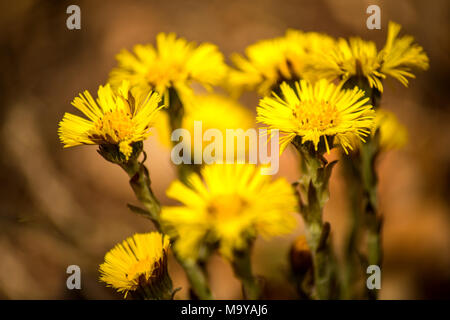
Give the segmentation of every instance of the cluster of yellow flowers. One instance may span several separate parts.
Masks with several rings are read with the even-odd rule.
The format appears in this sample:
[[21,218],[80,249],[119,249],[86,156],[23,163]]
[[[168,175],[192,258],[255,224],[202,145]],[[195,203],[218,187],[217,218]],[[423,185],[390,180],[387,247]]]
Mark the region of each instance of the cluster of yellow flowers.
[[[388,75],[407,85],[413,69],[428,69],[428,59],[422,48],[409,36],[399,37],[400,25],[390,22],[385,47],[378,51],[374,43],[357,38],[335,39],[322,33],[288,30],[284,36],[255,43],[247,48],[244,56],[237,54],[232,55],[233,67],[226,65],[224,57],[215,45],[208,43],[196,44],[170,34],[158,33],[155,45],[136,45],[132,51],[124,50],[117,55],[118,65],[111,72],[107,84],[99,87],[96,100],[86,91],[71,102],[86,118],[66,112],[59,126],[59,136],[65,147],[87,144],[99,145],[101,155],[125,169],[130,176],[130,184],[145,208],[131,208],[151,218],[159,232],[139,234],[129,238],[106,254],[104,263],[100,266],[101,280],[124,294],[130,293],[132,297],[156,299],[173,298],[172,283],[167,274],[167,255],[171,243],[175,256],[186,271],[195,296],[206,299],[212,297],[202,267],[212,252],[216,250],[231,263],[236,274],[242,281],[246,298],[259,298],[261,292],[258,281],[252,274],[249,256],[254,239],[259,235],[267,238],[292,232],[296,225],[295,212],[300,210],[310,231],[306,238],[311,249],[320,247],[313,226],[318,221],[320,233],[326,229],[316,208],[322,209],[327,197],[327,184],[331,167],[321,155],[337,145],[347,153],[358,152],[367,140],[379,135],[379,148],[383,150],[400,147],[406,143],[407,133],[393,113],[379,109],[377,100],[383,91],[383,81]],[[273,179],[260,173],[260,166],[248,164],[214,164],[191,168],[167,189],[167,196],[176,200],[182,205],[160,207],[151,190],[149,174],[143,163],[137,160],[142,151],[142,143],[155,127],[164,144],[168,145],[170,130],[180,127],[193,131],[194,120],[202,120],[204,128],[227,129],[254,127],[255,120],[270,130],[278,129],[281,134],[280,153],[291,143],[298,149],[303,160],[301,179],[292,185],[284,178]],[[261,97],[256,117],[236,100],[245,90],[257,92]],[[207,93],[196,94],[192,86],[196,83],[206,88]],[[224,87],[229,95],[212,92],[214,87]],[[315,297],[326,297],[317,283]],[[299,184],[301,189],[298,194],[294,187]],[[313,264],[319,264],[313,253]]]

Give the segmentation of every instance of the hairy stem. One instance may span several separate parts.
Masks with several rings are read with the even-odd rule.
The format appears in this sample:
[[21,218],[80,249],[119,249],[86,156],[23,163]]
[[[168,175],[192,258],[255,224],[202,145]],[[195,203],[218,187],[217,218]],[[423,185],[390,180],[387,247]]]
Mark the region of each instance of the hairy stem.
[[[182,102],[179,96],[174,88],[169,88],[169,107],[165,109],[168,114],[169,118],[170,129],[173,131],[182,127],[183,122],[183,118],[185,114],[185,110]],[[188,164],[182,163],[176,166],[179,180],[188,185],[187,179],[190,174],[194,172],[199,173],[202,165],[192,164]],[[180,142],[173,141],[174,146],[175,145]]]
[[[362,144],[358,154],[350,155],[351,159],[347,160],[352,162],[354,170],[348,178],[352,180],[350,183],[362,188],[362,192],[348,195],[352,197],[356,196],[360,199],[351,199],[351,203],[357,203],[357,207],[353,207],[354,210],[360,210],[360,212],[354,212],[352,216],[359,221],[354,220],[354,229],[352,232],[359,234],[363,225],[367,234],[367,264],[381,266],[382,260],[381,233],[382,225],[382,219],[378,210],[378,203],[377,190],[378,180],[375,166],[376,160],[380,151],[379,142],[379,132],[375,132],[374,135],[366,138],[366,142]],[[343,87],[352,88],[356,85],[365,91],[365,95],[376,110],[379,106],[381,94],[376,88],[371,88],[366,78],[362,77],[354,77],[347,80]],[[377,299],[378,294],[377,290],[371,290],[367,289],[367,294],[370,299]],[[364,223],[359,223],[360,219]],[[351,250],[356,249],[352,247]]]
[[[382,224],[382,219],[378,211],[378,204],[377,189],[378,181],[375,168],[375,162],[379,151],[378,132],[361,146],[361,175],[364,188],[365,220],[367,231],[367,261],[368,265],[376,265],[381,267],[382,261],[381,230]],[[367,291],[369,299],[377,299],[378,295],[378,290],[369,290]]]
[[335,162],[328,164],[320,152],[315,151],[312,146],[306,146],[294,140],[294,144],[299,152],[301,165],[302,176],[299,181],[300,191],[301,211],[305,222],[306,230],[306,238],[312,254],[313,261],[314,283],[315,291],[314,296],[319,299],[330,299],[334,296],[335,282],[335,264],[329,238],[330,230],[330,225],[323,222],[323,208],[329,197],[328,190],[328,184],[332,169]]
[[176,257],[178,261],[185,271],[195,297],[201,300],[212,300],[213,298],[212,293],[211,293],[205,271],[198,262],[194,261],[186,260],[182,260],[177,254]]
[[137,198],[144,206],[150,218],[153,222],[158,230],[161,230],[160,225],[159,218],[161,207],[159,202],[153,193],[151,186],[151,182],[148,170],[143,164],[139,163],[137,159],[131,159],[126,163],[120,165],[126,171],[130,178],[130,184]]
[[242,286],[243,295],[245,299],[256,300],[260,298],[261,294],[261,290],[258,279],[253,275],[251,264],[251,245],[244,251],[239,251],[234,253],[232,264],[233,269],[235,276],[241,280]]

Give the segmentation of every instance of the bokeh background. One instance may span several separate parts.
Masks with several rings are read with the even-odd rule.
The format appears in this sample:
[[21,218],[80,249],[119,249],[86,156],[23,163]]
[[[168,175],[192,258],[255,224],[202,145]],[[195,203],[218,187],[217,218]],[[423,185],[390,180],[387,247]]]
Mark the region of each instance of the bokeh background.
[[[322,31],[336,37],[356,35],[376,41],[379,48],[384,44],[388,20],[396,21],[424,47],[430,58],[431,66],[427,72],[419,72],[408,89],[393,81],[388,80],[382,102],[384,107],[395,112],[409,130],[410,142],[403,150],[388,152],[379,161],[381,210],[385,218],[383,242],[385,257],[382,273],[381,299],[450,298],[450,129],[449,58],[450,2],[446,0],[421,1],[293,0],[224,1],[218,0],[140,1],[0,1],[0,93],[0,299],[105,299],[121,297],[98,282],[98,265],[110,248],[135,232],[145,232],[151,229],[150,223],[126,210],[126,203],[137,203],[129,187],[126,174],[118,167],[104,161],[92,145],[64,150],[57,137],[57,126],[65,111],[74,111],[69,102],[85,88],[95,93],[98,86],[106,81],[108,73],[115,64],[114,54],[137,43],[153,42],[157,33],[173,31],[189,40],[215,42],[228,58],[232,52],[242,52],[246,46],[260,39],[282,35],[287,28]],[[258,241],[254,255],[256,272],[266,277],[271,298],[295,298],[294,289],[284,277],[288,269],[286,258],[291,240],[304,232],[301,224],[292,236],[268,242]],[[153,136],[145,144],[155,192],[165,205],[169,202],[164,191],[175,177],[168,150]],[[332,223],[334,246],[340,251],[348,223],[344,186],[339,166],[332,176],[331,199],[326,207],[325,218]],[[218,298],[241,298],[240,287],[229,266],[218,257],[214,257],[209,266],[213,291]],[[82,272],[82,290],[66,289],[66,267],[72,264],[80,265]],[[366,29],[366,9],[371,3],[381,6],[382,30]],[[280,174],[292,181],[297,177],[296,160],[292,151],[282,156]],[[72,3],[81,7],[81,30],[68,30],[66,9]],[[170,267],[176,287],[183,287],[177,298],[187,298],[186,280],[179,266],[171,259]],[[243,95],[242,102],[254,111],[258,101],[255,94]]]

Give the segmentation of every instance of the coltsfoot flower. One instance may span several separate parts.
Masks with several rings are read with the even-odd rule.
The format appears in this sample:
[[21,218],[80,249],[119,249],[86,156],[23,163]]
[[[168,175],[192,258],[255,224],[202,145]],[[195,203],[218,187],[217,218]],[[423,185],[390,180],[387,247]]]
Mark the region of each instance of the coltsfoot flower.
[[116,289],[119,293],[123,293],[126,298],[129,293],[136,298],[145,298],[160,299],[171,295],[172,284],[167,271],[167,255],[170,245],[168,237],[156,232],[152,232],[144,234],[135,234],[117,245],[105,255],[105,262],[99,266],[99,270],[101,274],[100,280],[104,282],[110,287]]
[[383,87],[381,81],[386,77],[381,71],[380,61],[378,58],[378,53],[375,42],[369,41],[365,41],[360,38],[350,38],[349,40],[340,38],[333,49],[316,57],[317,62],[314,64],[318,75],[322,78],[333,80],[337,79],[345,81],[355,76],[360,76],[366,79],[370,86],[382,91]]
[[286,83],[281,84],[282,98],[274,93],[272,97],[266,97],[261,100],[257,110],[257,121],[268,126],[268,129],[278,129],[282,135],[280,139],[280,151],[281,153],[296,136],[300,137],[302,144],[311,142],[317,151],[320,140],[324,142],[328,153],[330,149],[328,138],[334,138],[334,143],[341,146],[346,151],[353,148],[351,143],[354,138],[362,139],[370,133],[373,126],[374,112],[371,105],[367,104],[369,98],[364,98],[364,92],[358,88],[345,90],[323,79],[313,84],[305,80],[295,83],[295,90]]
[[380,139],[379,144],[381,149],[385,151],[395,149],[399,149],[403,147],[407,144],[408,140],[408,132],[405,126],[400,123],[398,119],[394,113],[383,109],[379,109],[376,111],[375,124],[375,128],[380,130]]
[[193,93],[191,85],[194,81],[208,88],[221,84],[227,71],[227,67],[222,54],[215,45],[208,43],[203,43],[198,46],[193,42],[189,42],[182,38],[177,38],[174,33],[167,34],[159,33],[156,39],[156,47],[150,44],[144,45],[136,45],[131,52],[123,49],[116,57],[119,65],[110,72],[109,82],[114,86],[118,86],[124,80],[130,81],[132,87],[137,87],[143,90],[153,89],[168,99],[168,88],[174,88],[185,104]]
[[333,49],[316,56],[314,64],[317,76],[331,80],[338,79],[345,81],[353,77],[361,77],[366,79],[371,88],[375,88],[383,92],[382,80],[389,76],[399,80],[403,85],[408,86],[408,78],[416,78],[411,70],[416,69],[426,70],[429,66],[429,60],[422,47],[415,43],[413,36],[404,36],[400,38],[398,36],[401,26],[393,22],[389,22],[388,31],[386,43],[383,49],[378,51],[374,42],[370,41],[365,41],[357,37],[347,39],[339,39],[336,45]]
[[415,78],[415,75],[410,71],[413,69],[427,70],[429,66],[429,59],[423,48],[414,42],[414,38],[408,35],[400,38],[398,36],[401,29],[400,25],[391,21],[389,24],[387,39],[385,46],[379,55],[380,64],[382,73],[391,76],[401,82],[404,86],[408,86],[408,78]]
[[158,93],[130,91],[129,81],[123,81],[117,91],[113,91],[110,85],[100,86],[98,90],[98,97],[95,101],[89,92],[85,91],[72,101],[72,105],[83,113],[88,119],[67,112],[60,123],[58,132],[61,141],[65,147],[71,147],[79,145],[117,145],[120,152],[127,160],[133,152],[132,143],[139,142],[144,140],[150,135],[149,131],[156,114],[161,107],[160,104],[161,99]]
[[162,223],[172,237],[176,238],[174,248],[184,259],[197,259],[204,246],[218,246],[220,253],[225,257],[232,261],[235,250],[245,250],[255,237],[259,234],[265,237],[287,234],[293,230],[296,225],[296,221],[293,214],[296,210],[297,201],[291,186],[283,177],[271,182],[271,176],[261,175],[258,166],[247,164],[215,164],[201,168],[201,175],[192,173],[188,178],[191,188],[179,181],[174,181],[167,191],[167,196],[182,202],[182,206],[163,207],[161,215]]
[[[185,114],[182,121],[182,128],[187,129],[190,133],[191,137],[195,137],[194,130],[194,121],[202,121],[202,131],[210,129],[217,129],[225,136],[227,129],[241,129],[246,130],[254,127],[254,114],[237,101],[228,97],[216,94],[208,94],[206,95],[197,95],[193,98],[193,102],[191,106],[185,110]],[[170,135],[171,132],[167,113],[161,112],[158,116],[156,127],[162,144],[166,146],[171,146]],[[200,155],[207,144],[202,139],[201,150],[196,150]],[[194,149],[197,145],[192,144]],[[196,152],[192,150],[192,155]]]
[[326,35],[314,32],[305,33],[297,30],[288,30],[285,36],[267,40],[263,40],[251,45],[246,48],[246,58],[238,54],[232,56],[236,69],[229,72],[229,84],[233,91],[238,93],[243,90],[255,90],[262,96],[269,94],[274,87],[284,81],[290,80],[294,81],[308,78],[314,75],[309,71],[310,67],[309,62],[311,56],[319,52],[326,51],[334,45],[334,40],[330,37]]
[[[375,132],[379,131],[379,147],[381,151],[387,151],[395,149],[400,149],[406,145],[408,141],[408,133],[407,129],[404,125],[400,123],[397,117],[393,112],[383,109],[377,109],[375,113],[374,126],[371,131],[371,136],[375,136]],[[358,139],[354,139],[351,141],[352,145],[352,149],[355,151],[359,151],[362,143],[362,141]]]

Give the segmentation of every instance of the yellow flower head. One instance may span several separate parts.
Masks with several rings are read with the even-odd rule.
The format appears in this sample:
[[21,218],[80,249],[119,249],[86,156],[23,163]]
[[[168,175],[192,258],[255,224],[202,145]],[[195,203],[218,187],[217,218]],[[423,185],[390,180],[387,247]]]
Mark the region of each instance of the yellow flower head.
[[414,38],[410,36],[398,37],[401,26],[391,21],[388,27],[387,41],[383,49],[378,52],[375,43],[371,41],[365,41],[360,38],[339,39],[335,47],[327,52],[315,56],[314,63],[315,73],[319,77],[331,80],[338,79],[345,81],[353,77],[361,77],[366,79],[371,88],[375,88],[383,92],[382,80],[388,75],[394,77],[407,87],[408,81],[407,77],[414,78],[415,76],[411,72],[412,69],[419,69],[426,70],[429,65],[429,60],[422,47],[414,43]]
[[272,97],[266,97],[261,100],[257,110],[257,121],[267,125],[269,129],[278,129],[282,135],[280,139],[280,153],[297,136],[301,137],[301,143],[312,142],[316,150],[321,139],[324,141],[327,150],[329,153],[328,137],[333,137],[336,144],[341,145],[347,153],[347,148],[352,149],[351,141],[354,137],[361,138],[369,134],[373,125],[374,113],[371,105],[366,104],[370,98],[364,98],[365,92],[356,87],[351,90],[343,90],[341,86],[337,86],[323,79],[313,84],[305,80],[295,83],[295,90],[285,83],[281,85],[282,98],[274,93]]
[[[374,126],[371,132],[372,137],[378,129],[379,131],[379,146],[382,151],[387,151],[395,149],[400,149],[406,145],[408,141],[408,132],[405,126],[401,124],[396,116],[393,112],[382,109],[377,109],[375,113]],[[351,142],[354,151],[358,151],[360,147],[362,142],[358,139],[353,139]]]
[[99,266],[99,270],[101,274],[100,280],[121,293],[127,294],[145,286],[151,286],[153,282],[158,280],[163,274],[167,273],[167,255],[169,247],[169,238],[157,232],[142,234],[136,234],[117,245],[105,255],[105,262]]
[[234,129],[238,128],[247,129],[253,127],[254,123],[254,115],[237,101],[227,97],[215,94],[206,95],[196,96],[195,102],[190,109],[186,110],[185,118],[183,120],[183,128],[187,128],[193,137],[193,129],[194,121],[203,121],[203,130],[216,128],[225,134],[225,129]]
[[208,43],[203,43],[198,46],[193,42],[189,42],[182,38],[176,38],[175,34],[158,33],[156,40],[156,47],[150,44],[144,45],[139,44],[134,47],[133,52],[122,50],[117,56],[118,66],[111,71],[109,81],[113,86],[117,86],[124,80],[130,81],[132,87],[138,87],[144,90],[151,88],[168,98],[168,88],[175,88],[182,101],[188,99],[192,96],[191,82],[196,82],[201,84],[207,88],[214,85],[219,85],[223,79],[227,70],[223,56],[215,45]]
[[[285,36],[286,41],[288,45],[286,52],[286,58],[292,66],[292,68],[298,76],[297,75],[297,80],[303,79],[311,81],[317,81],[319,79],[313,69],[314,57],[324,52],[328,52],[336,45],[336,40],[329,36],[321,33],[313,32],[304,32],[292,29],[288,29]],[[281,83],[282,81],[277,82]]]
[[380,109],[376,111],[375,124],[375,129],[379,129],[380,133],[379,142],[381,149],[386,151],[394,149],[400,149],[406,145],[408,140],[408,132],[405,126],[401,124],[395,114],[386,110]]
[[[198,133],[194,133],[194,121],[201,121],[202,125],[202,129],[201,136],[207,129],[216,129],[220,131],[225,138],[227,129],[241,129],[246,130],[254,127],[254,115],[250,111],[233,99],[217,94],[208,94],[195,96],[190,107],[185,109],[185,115],[182,121],[182,128],[187,129],[193,139],[194,135],[198,135]],[[162,143],[167,146],[171,146],[170,135],[170,127],[167,113],[160,112],[156,127]],[[204,149],[206,145],[211,143],[202,140],[200,146]],[[192,142],[192,148],[199,146]],[[193,154],[196,150],[192,150]]]
[[411,78],[415,78],[415,75],[411,73],[411,69],[416,69],[427,70],[429,66],[429,59],[422,47],[414,43],[414,38],[411,36],[404,36],[398,39],[398,35],[401,29],[400,25],[390,21],[389,26],[386,44],[382,51],[380,52],[379,57],[382,73],[393,77],[400,81],[403,85],[408,86],[408,81],[407,77]]
[[246,54],[247,58],[237,54],[232,55],[232,59],[237,69],[229,72],[229,84],[234,92],[238,92],[244,90],[256,90],[261,95],[269,94],[272,88],[283,81],[292,80],[297,80],[307,77],[312,74],[308,72],[309,60],[315,53],[325,50],[335,42],[331,37],[321,34],[313,32],[306,33],[295,30],[288,30],[285,36],[267,40],[263,40],[251,45],[246,48]]
[[381,81],[386,76],[380,72],[380,63],[378,58],[378,54],[375,43],[370,41],[365,41],[359,38],[351,38],[348,40],[340,38],[337,42],[335,48],[321,55],[316,56],[315,68],[318,69],[317,74],[322,78],[331,80],[338,79],[345,81],[354,76],[360,76],[366,79],[371,87],[374,87],[382,91],[382,85]]
[[148,136],[150,127],[154,119],[155,115],[160,108],[159,104],[161,100],[157,93],[138,93],[135,89],[132,93],[129,89],[129,82],[123,82],[115,93],[109,85],[99,87],[97,100],[94,100],[89,92],[85,91],[72,101],[72,105],[85,114],[88,119],[70,113],[66,113],[60,123],[58,132],[61,141],[65,147],[70,147],[85,144],[99,144],[97,145],[110,144],[117,145],[120,151],[127,160],[132,153],[132,143],[145,140]]
[[234,251],[245,248],[252,239],[258,234],[266,237],[285,234],[291,232],[297,223],[292,213],[296,210],[297,201],[291,186],[283,177],[272,182],[270,176],[260,174],[258,166],[247,164],[215,164],[202,168],[201,175],[203,179],[196,173],[192,173],[188,178],[191,188],[179,181],[175,181],[169,188],[167,192],[168,196],[181,202],[183,206],[163,207],[161,216],[162,222],[172,236],[177,237],[175,248],[181,256],[187,259],[197,259],[203,244],[218,244],[221,254],[228,259],[232,259]]

